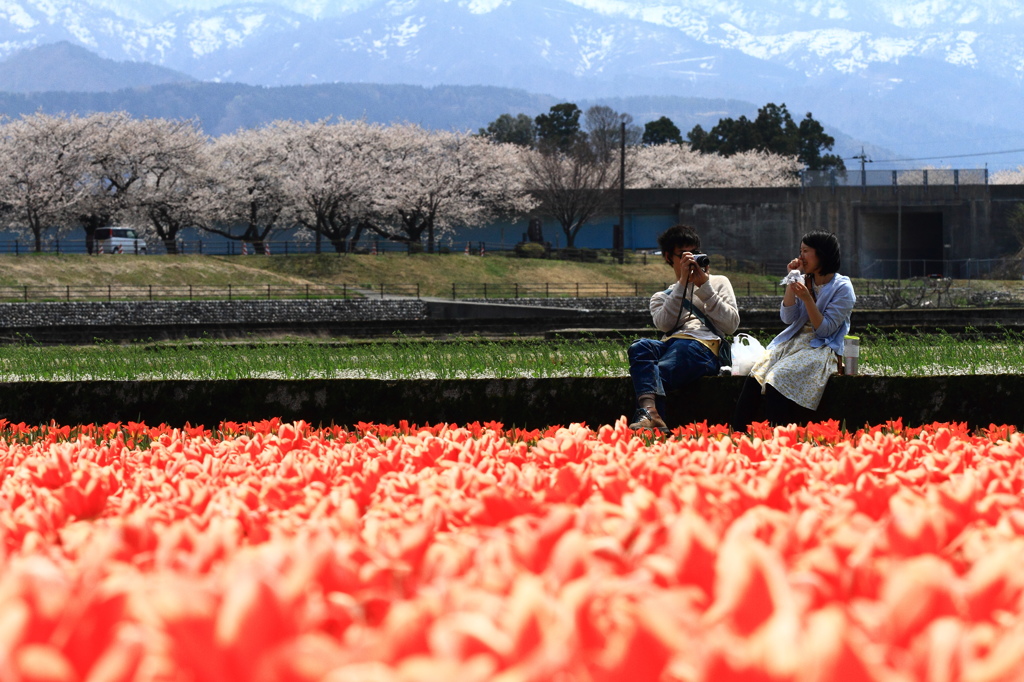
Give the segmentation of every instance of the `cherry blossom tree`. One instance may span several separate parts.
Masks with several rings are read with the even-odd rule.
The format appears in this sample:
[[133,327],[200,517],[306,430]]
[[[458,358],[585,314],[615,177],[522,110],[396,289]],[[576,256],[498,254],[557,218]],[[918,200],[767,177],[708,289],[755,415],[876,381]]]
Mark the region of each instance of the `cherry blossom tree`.
[[14,231],[32,236],[35,251],[41,251],[44,232],[53,229],[59,234],[66,231],[69,220],[80,206],[86,193],[82,179],[88,158],[85,130],[91,123],[79,117],[54,116],[34,113],[0,125],[0,193],[6,208],[2,216],[3,224]]
[[273,230],[281,226],[288,218],[291,206],[291,197],[285,189],[285,171],[287,153],[284,136],[278,127],[265,127],[258,129],[244,129],[232,134],[219,137],[207,149],[213,184],[209,197],[210,218],[204,222],[203,229],[231,239],[252,243],[257,253],[263,252],[265,241]]
[[385,131],[384,164],[388,170],[383,210],[384,220],[372,226],[374,231],[390,239],[409,243],[420,242],[425,235],[428,252],[433,252],[437,238],[459,227],[483,225],[501,217],[518,215],[528,211],[537,203],[526,190],[527,175],[523,159],[531,152],[513,144],[496,142],[466,133],[426,130],[414,125],[395,125]]
[[532,151],[525,155],[531,193],[539,202],[538,212],[554,219],[560,226],[566,238],[566,246],[572,248],[578,233],[587,223],[596,217],[610,213],[614,207],[615,193],[610,191],[618,187],[620,162],[618,154],[606,159],[599,158],[585,141],[578,143],[567,152],[550,147],[542,151]]
[[168,254],[178,254],[177,238],[181,230],[188,227],[206,227],[213,216],[209,203],[213,185],[212,173],[204,150],[209,141],[194,121],[148,119],[142,133],[136,140],[138,154],[146,160],[140,168],[143,177],[134,184],[127,210],[130,217],[146,225],[164,245]]
[[137,119],[124,112],[96,113],[88,117],[87,139],[88,161],[83,178],[86,194],[75,216],[85,232],[87,250],[92,254],[94,233],[97,228],[119,222],[130,217],[131,202],[145,182],[148,174],[161,163],[165,148],[159,141],[161,137],[179,135],[179,130],[193,125],[189,123],[175,123],[162,119]]
[[1018,165],[1016,169],[1006,169],[994,172],[989,180],[990,184],[1015,184],[1017,185],[1024,184],[1024,166]]
[[321,238],[326,238],[339,253],[348,251],[361,234],[381,215],[388,169],[382,158],[384,132],[381,126],[361,121],[336,121],[322,120],[315,123],[278,122],[272,126],[281,137],[285,159],[280,171],[284,193],[294,208],[295,222],[310,231],[316,239],[318,252]]
[[756,151],[740,152],[727,157],[716,154],[706,154],[690,150],[686,145],[662,144],[630,149],[631,161],[627,175],[627,188],[688,188],[711,187],[783,187],[799,185],[799,172],[803,166],[795,156],[786,156]]

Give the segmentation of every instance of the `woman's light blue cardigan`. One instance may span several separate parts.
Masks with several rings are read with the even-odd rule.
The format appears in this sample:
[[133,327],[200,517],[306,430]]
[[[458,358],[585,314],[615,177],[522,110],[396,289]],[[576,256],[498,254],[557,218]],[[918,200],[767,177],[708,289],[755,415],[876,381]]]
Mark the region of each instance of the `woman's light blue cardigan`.
[[[844,345],[844,338],[849,332],[851,314],[856,298],[850,278],[836,273],[831,280],[822,287],[817,296],[816,304],[823,317],[823,321],[814,332],[814,337],[810,343],[811,347],[816,348],[826,345],[839,355],[843,355]],[[768,349],[796,337],[810,320],[805,305],[798,297],[795,304],[788,307],[780,303],[780,317],[788,327],[772,340]]]

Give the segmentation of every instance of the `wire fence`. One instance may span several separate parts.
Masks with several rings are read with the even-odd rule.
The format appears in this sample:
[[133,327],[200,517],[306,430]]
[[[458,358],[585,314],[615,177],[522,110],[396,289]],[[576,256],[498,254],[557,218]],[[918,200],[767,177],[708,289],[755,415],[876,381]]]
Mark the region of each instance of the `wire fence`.
[[[176,240],[174,246],[176,255],[245,256],[292,256],[314,254],[343,256],[348,254],[379,255],[407,255],[428,253],[430,248],[420,242],[406,243],[385,240],[362,240],[354,244],[346,242],[340,250],[326,240],[319,245],[309,240],[274,239],[256,243],[252,243],[221,239]],[[553,247],[549,244],[536,244],[534,250],[524,249],[519,245],[502,242],[467,241],[459,243],[445,242],[436,244],[433,253],[441,255],[454,254],[477,256],[496,254],[578,261],[609,262],[617,258],[617,253],[608,248]],[[85,239],[48,239],[41,242],[39,253],[89,255],[100,257],[114,255],[139,256],[168,254],[167,245],[159,241],[147,242],[135,247],[101,251],[96,247],[90,252]],[[18,239],[0,238],[0,254],[20,256],[36,253],[34,242]],[[623,257],[631,262],[637,261],[645,263],[653,254],[655,247],[637,248],[623,250]]]
[[[276,284],[254,285],[28,285],[0,287],[0,301],[6,302],[87,301],[171,301],[281,299],[342,299],[363,298],[374,295],[376,291],[346,284],[334,285],[286,285]],[[391,286],[389,293],[419,298],[419,284]]]
[[[330,242],[322,242],[318,246],[314,240],[272,239],[257,243],[223,239],[180,239],[173,242],[177,255],[219,255],[234,256],[257,255],[293,255],[323,253],[347,253],[347,249],[338,252]],[[166,243],[158,240],[140,241],[138,245],[112,250],[108,248],[101,251],[98,245],[91,245],[83,238],[47,238],[41,242],[38,252],[58,254],[89,254],[97,256],[122,255],[165,255],[169,253]],[[418,246],[386,241],[361,242],[355,246],[355,251],[363,253],[375,252],[406,253],[419,251]],[[34,242],[15,238],[0,238],[0,254],[21,256],[37,252]],[[445,247],[445,252],[450,252],[450,248]]]
[[919,169],[897,170],[864,170],[848,169],[840,171],[830,170],[813,171],[809,170],[801,172],[801,187],[880,187],[889,186],[896,188],[903,186],[948,186],[956,188],[960,186],[989,184],[989,176],[987,167],[982,169]]

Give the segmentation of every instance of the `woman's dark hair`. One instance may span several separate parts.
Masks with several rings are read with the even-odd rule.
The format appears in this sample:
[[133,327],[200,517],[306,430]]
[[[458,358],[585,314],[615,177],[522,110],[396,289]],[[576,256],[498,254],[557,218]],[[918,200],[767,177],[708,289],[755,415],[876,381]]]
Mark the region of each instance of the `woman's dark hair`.
[[835,234],[823,231],[814,231],[806,234],[801,238],[801,242],[807,246],[814,249],[819,262],[819,267],[821,274],[832,274],[838,272],[841,264],[840,247],[838,239]]
[[696,231],[693,227],[686,225],[678,224],[664,231],[658,238],[658,244],[664,257],[668,260],[676,248],[685,247],[692,247],[695,251],[699,251],[701,243],[700,238]]

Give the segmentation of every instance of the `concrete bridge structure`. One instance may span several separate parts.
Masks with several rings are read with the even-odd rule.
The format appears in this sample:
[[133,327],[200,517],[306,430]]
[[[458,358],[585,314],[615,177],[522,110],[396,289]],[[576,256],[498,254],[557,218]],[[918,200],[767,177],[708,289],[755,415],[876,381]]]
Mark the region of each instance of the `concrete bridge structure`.
[[[839,182],[820,176],[803,186],[766,188],[635,189],[624,192],[624,247],[629,250],[656,248],[656,235],[678,221],[697,227],[703,238],[705,251],[733,261],[744,261],[778,270],[798,252],[800,235],[818,228],[837,233],[843,246],[843,273],[853,276],[887,278],[939,275],[963,279],[984,276],[1008,264],[995,261],[1012,257],[1021,248],[1008,219],[1016,207],[1024,205],[1024,185],[991,185],[985,171],[921,170],[899,171],[848,172]],[[465,240],[512,243],[525,239],[528,220],[519,223],[468,230],[455,236],[455,244]],[[617,214],[590,223],[577,234],[576,247],[611,249]],[[542,229],[545,241],[564,247],[565,238],[556,222],[544,217]]]
[[966,278],[987,274],[989,260],[1003,258],[1017,252],[1020,247],[1009,224],[1009,213],[1024,203],[1024,187],[1015,185],[960,185],[902,187],[825,187],[750,189],[642,190],[627,192],[626,211],[648,212],[669,209],[679,222],[692,224],[701,231],[705,251],[734,260],[781,265],[798,252],[800,236],[813,229],[824,229],[837,234],[843,246],[843,272],[852,276],[896,278],[898,262],[900,277],[939,275]]

